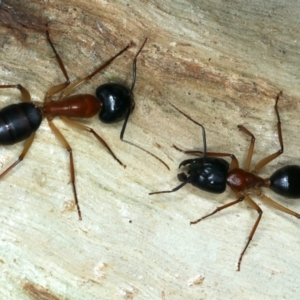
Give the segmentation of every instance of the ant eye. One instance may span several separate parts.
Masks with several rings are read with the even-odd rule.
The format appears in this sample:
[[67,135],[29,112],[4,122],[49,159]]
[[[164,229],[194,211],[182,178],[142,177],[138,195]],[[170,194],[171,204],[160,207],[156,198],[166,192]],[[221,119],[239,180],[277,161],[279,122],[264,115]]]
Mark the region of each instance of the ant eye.
[[100,86],[96,89],[96,96],[98,100],[102,102],[102,108],[99,114],[99,119],[104,123],[112,123],[120,121],[124,119],[130,109],[130,112],[134,106],[133,101],[133,97],[132,93],[130,89],[120,84],[112,83],[108,83]]

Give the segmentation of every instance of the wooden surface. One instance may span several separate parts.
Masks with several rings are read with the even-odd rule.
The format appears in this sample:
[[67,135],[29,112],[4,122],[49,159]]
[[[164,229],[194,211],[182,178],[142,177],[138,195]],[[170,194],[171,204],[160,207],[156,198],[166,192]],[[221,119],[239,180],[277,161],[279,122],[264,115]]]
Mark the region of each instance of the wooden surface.
[[[135,91],[136,108],[129,122],[126,137],[162,158],[171,167],[170,172],[150,156],[118,140],[121,124],[103,125],[96,118],[83,122],[96,129],[128,167],[124,170],[93,137],[67,127],[59,120],[55,122],[73,147],[78,194],[84,220],[78,222],[69,176],[68,154],[54,137],[45,120],[41,125],[33,145],[25,160],[0,182],[0,299],[267,299],[282,298],[297,299],[299,294],[300,237],[299,220],[276,211],[257,201],[265,213],[254,239],[244,257],[241,272],[236,272],[237,260],[258,213],[240,204],[192,227],[189,223],[234,198],[229,189],[222,195],[212,195],[188,186],[173,194],[149,196],[148,192],[177,187],[177,166],[188,157],[172,148],[172,143],[186,149],[202,149],[201,130],[172,109],[165,100],[171,101],[206,127],[209,151],[233,152],[243,164],[250,141],[235,126],[243,123],[257,138],[254,162],[279,148],[273,107],[276,94],[282,89],[284,96],[280,103],[285,153],[261,171],[266,177],[284,164],[299,163],[299,73],[300,49],[299,34],[300,4],[295,1],[218,1],[102,1],[74,0],[66,1],[3,1],[0,16],[0,68],[1,84],[21,83],[31,92],[33,100],[40,101],[51,86],[64,80],[43,32],[45,22],[49,23],[52,38],[73,81],[85,76],[132,40],[136,45],[90,82],[78,89],[76,93],[93,92],[97,86],[108,81],[131,82],[132,58],[145,37],[150,38],[138,60],[138,70]],[[23,143],[0,149],[1,170],[13,162],[22,150]],[[17,90],[1,90],[1,107],[21,100]],[[300,202],[285,200],[267,190],[267,195],[294,210],[300,211]]]

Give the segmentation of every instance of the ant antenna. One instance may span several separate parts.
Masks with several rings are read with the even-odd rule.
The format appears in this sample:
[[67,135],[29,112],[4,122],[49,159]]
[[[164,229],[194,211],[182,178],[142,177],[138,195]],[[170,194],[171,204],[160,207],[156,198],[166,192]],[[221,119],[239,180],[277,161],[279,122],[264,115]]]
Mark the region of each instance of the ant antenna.
[[[120,135],[120,138],[122,141],[127,143],[147,153],[159,161],[169,170],[170,170],[169,166],[161,159],[152,153],[138,145],[135,144],[129,141],[123,139],[125,130],[126,128],[129,117],[133,109],[135,104],[134,103],[132,109],[129,109],[124,121]],[[136,79],[136,66],[137,58],[140,53],[142,50],[148,39],[146,37],[142,45],[136,54],[133,61],[133,67],[132,84],[130,90],[133,98],[133,90],[135,85]]]
[[205,129],[203,125],[194,120],[189,116],[179,109],[173,104],[170,101],[166,100],[171,106],[183,115],[188,119],[194,123],[202,128],[202,132],[203,146],[204,149],[203,154],[203,158],[205,159],[207,151],[206,134],[206,133]]
[[[185,173],[182,173],[177,175],[178,179],[183,182],[182,183],[176,187],[171,190],[169,190],[154,192],[149,193],[149,195],[166,193],[170,193],[175,192],[182,188],[184,186],[189,183],[191,183],[194,181],[195,177],[191,175],[187,177]],[[206,132],[204,126],[194,120],[189,116],[179,109],[173,104],[170,101],[166,100],[172,107],[191,121],[202,128],[202,134],[204,151],[203,152],[203,159],[205,163],[205,158],[207,153],[206,136]],[[194,160],[186,160],[184,164],[182,162],[179,166],[179,168],[189,162],[191,162]],[[179,149],[175,146],[174,145],[175,149]]]
[[136,64],[137,58],[144,46],[148,39],[149,38],[145,38],[145,39],[142,45],[139,50],[136,54],[133,61],[133,71],[132,80],[132,84],[130,89],[133,94],[134,85],[135,87],[136,77]]

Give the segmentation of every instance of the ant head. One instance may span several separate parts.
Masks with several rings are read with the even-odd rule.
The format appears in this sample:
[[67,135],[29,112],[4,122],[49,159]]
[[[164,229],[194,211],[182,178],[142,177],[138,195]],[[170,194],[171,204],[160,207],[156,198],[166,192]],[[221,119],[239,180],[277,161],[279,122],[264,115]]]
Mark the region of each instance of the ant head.
[[217,194],[225,192],[226,187],[228,170],[229,170],[229,163],[223,159],[219,158],[207,157],[201,157],[203,158],[194,159],[194,161],[190,164],[188,172],[190,176],[190,183],[196,187],[204,191]]
[[99,86],[96,90],[96,96],[98,100],[102,102],[102,108],[99,114],[99,119],[104,123],[112,123],[120,121],[124,119],[128,113],[128,111],[133,111],[134,103],[133,94],[131,90],[125,86],[121,84],[115,83],[108,83]]

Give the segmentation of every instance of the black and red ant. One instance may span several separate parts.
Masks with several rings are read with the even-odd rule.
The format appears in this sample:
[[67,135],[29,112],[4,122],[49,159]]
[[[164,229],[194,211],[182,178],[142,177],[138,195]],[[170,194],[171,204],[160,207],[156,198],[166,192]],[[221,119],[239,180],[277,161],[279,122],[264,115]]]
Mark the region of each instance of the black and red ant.
[[[277,120],[277,129],[280,149],[274,153],[265,157],[257,163],[252,171],[249,171],[253,153],[255,141],[254,135],[242,125],[238,125],[239,130],[250,136],[251,140],[244,169],[240,168],[237,158],[233,154],[225,153],[206,152],[206,141],[205,128],[186,114],[170,103],[173,107],[187,118],[202,128],[204,151],[185,151],[173,146],[177,150],[187,154],[203,156],[200,158],[196,158],[185,160],[179,164],[179,168],[186,166],[188,167],[188,176],[185,172],[177,175],[178,180],[183,182],[172,190],[153,192],[149,195],[176,192],[185,185],[189,183],[202,190],[217,194],[225,192],[227,183],[238,199],[217,208],[211,213],[189,223],[196,224],[206,218],[220,211],[246,200],[249,206],[257,211],[258,217],[251,231],[246,244],[238,260],[237,270],[239,272],[243,256],[253,237],[260,221],[263,213],[260,207],[254,202],[250,196],[252,194],[259,197],[264,201],[275,208],[300,219],[300,214],[299,214],[277,203],[262,193],[261,187],[269,188],[276,193],[287,198],[300,198],[300,166],[296,165],[288,165],[281,168],[276,171],[268,178],[264,179],[256,175],[258,171],[283,153],[284,149],[281,128],[281,123],[278,108],[278,102],[283,92],[281,92],[276,96],[275,109]],[[227,161],[219,157],[229,157],[231,160],[231,165]]]
[[[96,89],[96,97],[90,94],[78,94],[69,96],[70,93],[81,84],[90,80],[97,74],[108,66],[119,56],[132,46],[131,42],[114,56],[107,61],[90,74],[77,82],[70,84],[69,77],[63,63],[54,46],[50,38],[48,29],[46,35],[48,41],[55,55],[58,64],[66,80],[64,83],[51,87],[45,95],[44,102],[32,102],[30,93],[21,84],[13,85],[0,85],[0,89],[9,88],[16,88],[20,91],[23,102],[7,106],[0,110],[0,145],[11,145],[26,140],[23,150],[18,159],[4,171],[0,175],[0,180],[19,163],[23,160],[33,142],[36,130],[38,129],[43,119],[46,118],[51,129],[55,135],[69,153],[71,181],[78,214],[80,220],[82,219],[81,212],[78,201],[75,180],[75,173],[72,150],[68,142],[52,121],[54,117],[60,117],[66,124],[81,130],[92,133],[97,140],[104,146],[118,163],[124,167],[126,167],[116,156],[105,141],[91,128],[77,122],[69,119],[69,117],[82,118],[90,118],[94,116],[99,112],[99,119],[105,123],[112,123],[124,120],[120,135],[120,139],[146,152],[154,157],[168,167],[162,160],[153,154],[137,145],[123,139],[124,134],[129,117],[135,106],[133,95],[133,91],[136,80],[136,61],[146,42],[147,37],[133,59],[133,76],[131,88],[115,83],[109,83],[101,85]],[[52,96],[60,93],[57,101],[52,101]]]

